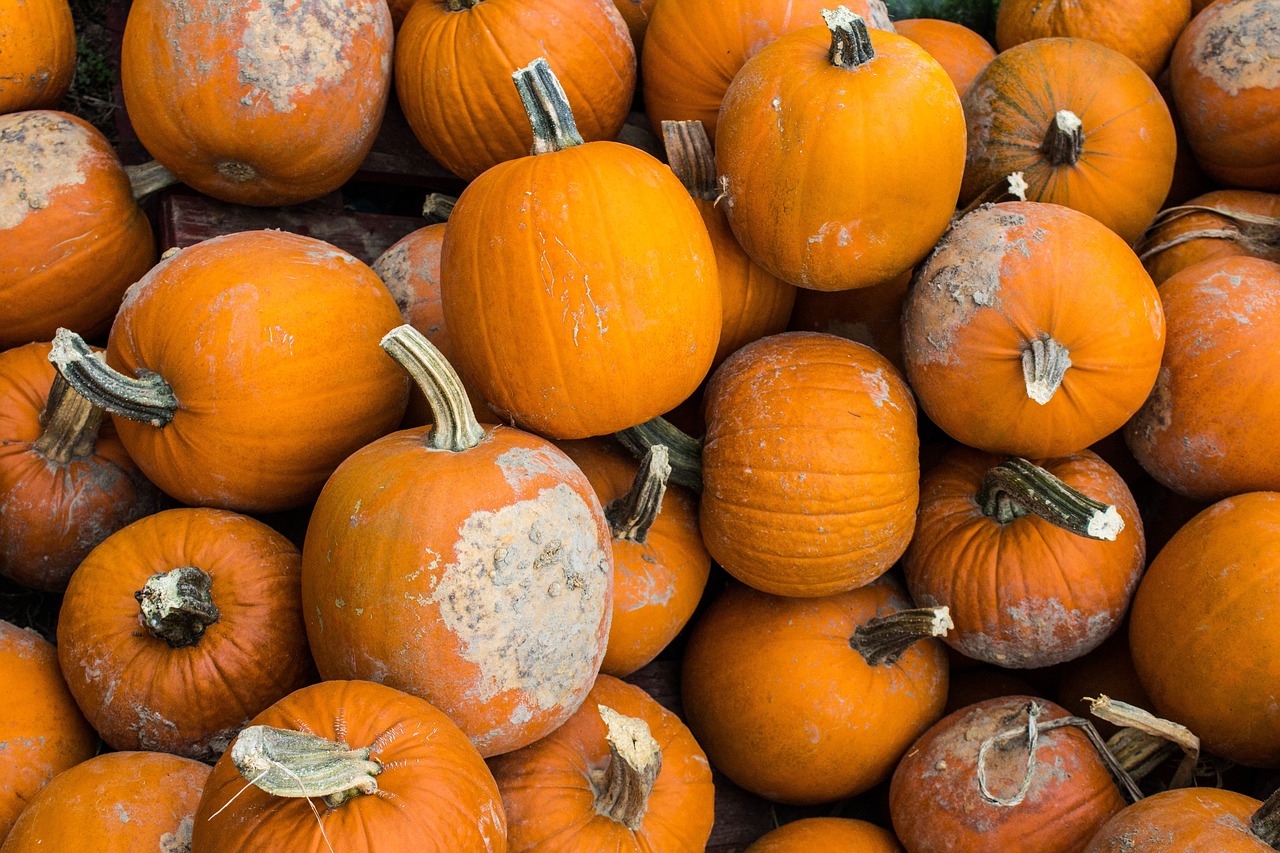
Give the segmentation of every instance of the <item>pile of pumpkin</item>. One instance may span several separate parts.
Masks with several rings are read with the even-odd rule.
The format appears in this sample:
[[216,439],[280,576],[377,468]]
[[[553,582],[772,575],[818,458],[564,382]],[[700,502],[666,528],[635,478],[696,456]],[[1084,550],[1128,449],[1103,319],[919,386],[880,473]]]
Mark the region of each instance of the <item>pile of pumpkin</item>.
[[[1280,223],[1280,0],[1042,2],[1038,0],[848,0],[847,7],[775,0],[416,0],[241,4],[133,0],[120,66],[129,121],[158,164],[126,171],[97,130],[56,108],[69,80],[75,38],[65,0],[4,0],[0,11],[0,307],[0,575],[63,596],[55,644],[0,621],[0,838],[3,850],[663,851],[703,850],[713,827],[713,772],[774,803],[805,807],[885,794],[881,821],[809,816],[770,831],[751,851],[1250,850],[1280,848],[1274,771],[1280,764],[1280,492]],[[225,202],[278,207],[341,189],[369,150],[392,92],[426,152],[468,184],[446,217],[399,242],[371,266],[319,240],[273,231],[228,234],[161,256],[137,198],[174,179]],[[625,679],[658,658],[681,662],[680,716]],[[614,140],[634,103],[642,103],[666,161]]]

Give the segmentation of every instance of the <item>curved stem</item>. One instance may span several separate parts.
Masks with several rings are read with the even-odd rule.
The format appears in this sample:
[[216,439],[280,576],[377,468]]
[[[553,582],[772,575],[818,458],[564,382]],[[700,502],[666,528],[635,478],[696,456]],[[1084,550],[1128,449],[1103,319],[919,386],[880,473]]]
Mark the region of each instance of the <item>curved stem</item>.
[[421,333],[407,323],[388,332],[380,342],[384,351],[409,372],[427,399],[433,418],[433,425],[425,443],[432,449],[453,452],[462,452],[479,444],[484,435],[458,375],[441,352]]
[[[1197,239],[1223,239],[1238,243],[1248,254],[1259,257],[1269,257],[1280,253],[1280,218],[1222,209],[1204,205],[1180,205],[1162,210],[1135,244],[1135,250],[1144,262],[1156,254]],[[1228,221],[1225,227],[1201,228],[1183,233],[1163,242],[1155,243],[1156,234],[1160,228],[1185,217],[1201,213],[1209,214]]]
[[1042,405],[1047,404],[1057,391],[1067,370],[1072,366],[1068,348],[1044,333],[1041,337],[1031,340],[1022,354],[1022,365],[1027,394],[1029,398]]
[[544,58],[539,57],[527,66],[515,72],[512,76],[533,130],[533,145],[530,153],[536,155],[554,152],[583,143],[564,90]]
[[637,459],[642,459],[650,447],[661,444],[668,448],[671,471],[669,482],[689,488],[700,494],[702,490],[701,458],[702,446],[700,441],[687,435],[661,416],[614,434],[615,436]]
[[160,375],[142,370],[138,378],[130,378],[114,370],[96,356],[79,335],[64,328],[59,328],[55,335],[48,358],[72,387],[92,404],[118,416],[146,423],[158,428],[169,424],[178,408],[178,402],[169,384]]
[[1051,523],[1077,535],[1093,539],[1113,541],[1124,528],[1124,522],[1115,507],[1090,498],[1072,487],[1045,469],[1019,457],[1013,457],[987,470],[976,498],[984,514],[1002,525],[1031,511]]
[[1140,782],[1162,765],[1179,750],[1174,743],[1137,728],[1123,727],[1106,740],[1106,747],[1135,782]]
[[220,613],[211,596],[212,579],[207,573],[195,566],[186,566],[153,575],[134,596],[139,603],[144,625],[153,638],[164,640],[171,648],[182,648],[196,644],[209,626],[219,622]]
[[608,765],[602,773],[594,774],[592,780],[596,793],[596,812],[621,823],[633,831],[641,827],[652,790],[662,766],[662,754],[660,746],[652,736],[648,724],[642,719],[622,715],[607,706],[599,705],[598,709],[606,728],[606,738],[610,753]]
[[130,182],[132,194],[135,200],[140,201],[149,195],[171,186],[181,183],[180,179],[157,161],[153,160],[141,164],[124,166],[124,168]]
[[348,745],[305,732],[265,726],[252,726],[244,729],[230,748],[230,760],[244,778],[270,795],[285,797],[323,797],[326,804],[332,808],[358,796],[376,793],[378,789],[375,777],[383,771],[383,764],[371,758],[372,746],[351,750]]
[[644,543],[650,530],[660,511],[668,480],[672,471],[669,461],[669,452],[665,445],[658,444],[650,447],[645,453],[631,487],[627,493],[611,502],[605,509],[605,514],[615,539]]
[[1083,152],[1082,120],[1069,110],[1060,110],[1056,114],[1048,129],[1040,150],[1045,153],[1051,165],[1055,166],[1076,165]]
[[831,34],[831,43],[828,54],[828,58],[832,65],[851,70],[859,67],[873,60],[876,56],[870,37],[866,23],[863,18],[842,5],[833,10],[822,9],[822,15]]
[[[1200,756],[1201,744],[1199,738],[1186,727],[1172,721],[1157,717],[1141,708],[1100,694],[1097,698],[1088,698],[1092,715],[1121,727],[1121,732],[1140,732],[1148,738],[1160,742],[1148,747],[1149,752],[1166,756],[1176,750],[1161,750],[1160,743],[1182,749],[1184,756],[1168,788],[1187,787],[1194,783],[1194,772]],[[1121,760],[1128,771],[1130,767]]]
[[456,197],[440,193],[429,193],[424,201],[422,214],[430,223],[435,224],[447,222],[457,201]]
[[64,465],[74,459],[87,458],[93,454],[104,410],[91,404],[88,400],[73,389],[61,374],[56,374],[40,418],[43,431],[34,444],[34,449],[55,465]]
[[714,153],[712,146],[703,124],[700,120],[676,121],[664,120],[661,124],[667,159],[673,172],[693,197],[713,201],[719,196],[720,192],[716,171]]
[[911,645],[922,639],[945,636],[948,630],[955,628],[947,606],[907,609],[881,617],[872,618],[856,629],[849,641],[850,647],[861,655],[869,666],[894,665]]

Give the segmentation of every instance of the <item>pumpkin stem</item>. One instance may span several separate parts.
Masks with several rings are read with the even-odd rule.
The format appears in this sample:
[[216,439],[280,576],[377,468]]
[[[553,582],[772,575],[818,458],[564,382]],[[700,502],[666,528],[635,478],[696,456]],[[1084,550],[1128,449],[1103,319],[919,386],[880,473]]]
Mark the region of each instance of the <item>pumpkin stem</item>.
[[433,224],[437,224],[447,222],[457,201],[456,197],[436,192],[427,195],[424,201],[422,212],[423,217]]
[[615,437],[638,459],[642,459],[650,447],[660,444],[668,447],[671,472],[669,482],[686,487],[698,493],[702,491],[701,457],[702,453],[702,442],[686,434],[661,416],[617,433]]
[[447,11],[456,12],[470,10],[482,0],[445,0],[445,6]]
[[379,344],[398,363],[408,371],[426,398],[432,412],[433,424],[425,444],[431,449],[453,452],[463,452],[479,444],[485,434],[476,418],[459,376],[441,352],[421,333],[407,323],[388,332]]
[[673,172],[693,197],[714,202],[720,194],[713,149],[703,123],[699,120],[677,121],[664,120],[661,124],[667,159]]
[[[1097,698],[1088,698],[1091,714],[1121,727],[1121,731],[1138,732],[1146,737],[1148,746],[1131,754],[1131,758],[1140,758],[1144,752],[1148,754],[1148,760],[1155,754],[1166,757],[1178,748],[1182,749],[1184,756],[1169,785],[1170,788],[1187,787],[1193,784],[1195,769],[1200,756],[1200,739],[1184,726],[1155,716],[1141,708],[1100,694]],[[1145,763],[1139,765],[1148,773],[1158,765]],[[1131,736],[1126,742],[1131,748],[1139,746]],[[1128,764],[1117,753],[1116,758],[1133,774]],[[1171,749],[1161,749],[1160,744],[1167,744]],[[1151,739],[1159,742],[1151,745]]]
[[1125,525],[1115,506],[1097,501],[1076,490],[1045,469],[1025,459],[1013,457],[987,470],[976,498],[984,514],[1003,525],[1031,511],[1054,525],[1086,538],[1113,541]]
[[1022,364],[1025,384],[1028,397],[1042,405],[1047,404],[1053,397],[1059,387],[1066,372],[1072,365],[1068,349],[1047,334],[1043,334],[1041,337],[1031,340],[1022,354]]
[[209,626],[219,621],[220,613],[211,596],[212,579],[207,573],[195,566],[185,566],[152,575],[141,590],[135,592],[135,599],[139,602],[144,624],[150,634],[157,639],[164,640],[172,649],[195,645]]
[[43,432],[34,444],[34,450],[56,465],[65,465],[72,460],[90,457],[94,450],[104,410],[91,404],[87,399],[75,391],[61,374],[56,374],[40,417]]
[[1084,138],[1082,128],[1082,120],[1069,110],[1060,110],[1056,114],[1049,127],[1040,150],[1046,154],[1051,165],[1056,166],[1075,165],[1082,155]]
[[839,6],[833,10],[824,9],[821,13],[831,34],[831,43],[828,54],[828,58],[832,65],[853,70],[873,60],[876,56],[865,20],[844,6]]
[[1177,745],[1163,738],[1134,727],[1122,727],[1106,741],[1107,749],[1135,782],[1140,782],[1162,765],[1178,750]]
[[130,183],[132,194],[135,200],[141,201],[145,197],[168,187],[181,183],[180,179],[157,161],[153,160],[141,164],[124,166],[125,171]]
[[48,358],[72,387],[92,404],[118,416],[146,423],[158,428],[169,424],[178,408],[178,402],[169,384],[160,375],[140,369],[138,378],[130,378],[109,367],[103,360],[98,358],[79,335],[65,328],[58,328]]
[[372,746],[353,750],[348,745],[310,733],[259,725],[244,728],[231,746],[230,759],[242,776],[261,790],[274,796],[298,798],[322,797],[326,805],[333,808],[359,796],[378,792],[376,777],[384,769],[381,763],[371,758]]
[[850,647],[861,655],[869,666],[893,665],[917,641],[932,637],[941,637],[954,627],[947,605],[937,607],[906,609],[884,616],[876,617],[857,627],[849,641]]
[[644,544],[651,527],[659,514],[668,479],[672,471],[669,461],[669,451],[665,445],[658,444],[647,448],[631,487],[627,493],[611,502],[605,509],[605,514],[615,539]]
[[1265,844],[1274,849],[1280,850],[1280,789],[1270,795],[1250,818],[1250,832]]
[[[1221,239],[1236,243],[1248,254],[1257,257],[1269,257],[1280,253],[1280,218],[1222,209],[1204,205],[1181,205],[1168,208],[1160,212],[1135,245],[1135,250],[1143,262],[1158,254],[1182,244],[1200,239]],[[1179,219],[1204,212],[1228,221],[1222,228],[1202,228],[1177,235],[1169,240],[1156,243],[1155,238],[1160,228]]]
[[592,782],[596,792],[596,813],[609,817],[634,831],[641,827],[651,793],[662,766],[662,751],[644,719],[625,716],[604,705],[599,705],[598,709],[606,727],[606,738],[610,753],[608,765],[603,771],[592,774]]
[[512,76],[533,130],[533,143],[531,154],[535,155],[553,152],[585,143],[580,135],[564,90],[544,57],[539,57],[527,66],[515,72]]

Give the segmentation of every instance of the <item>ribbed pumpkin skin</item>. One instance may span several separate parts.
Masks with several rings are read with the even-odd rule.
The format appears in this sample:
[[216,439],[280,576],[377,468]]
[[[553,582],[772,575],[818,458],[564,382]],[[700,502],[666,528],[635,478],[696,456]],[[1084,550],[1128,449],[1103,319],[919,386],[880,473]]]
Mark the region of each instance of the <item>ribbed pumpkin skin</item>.
[[353,257],[320,240],[274,231],[255,231],[212,238],[185,249],[157,265],[129,291],[112,328],[107,349],[108,364],[131,377],[142,367],[163,377],[173,389],[180,407],[164,429],[116,417],[120,438],[149,479],[184,503],[250,511],[273,511],[299,506],[317,495],[332,470],[351,452],[398,426],[408,398],[409,376],[378,347],[382,336],[402,321],[393,298],[374,272]]
[[[1254,249],[1236,240],[1211,237],[1201,237],[1170,246],[1146,258],[1144,262],[1157,286],[1175,274],[1200,261],[1242,255],[1257,257],[1280,264],[1280,239],[1274,240],[1270,247]],[[1243,190],[1217,190],[1187,200],[1184,204],[1210,207],[1223,211],[1280,219],[1280,194]],[[1154,247],[1168,244],[1200,231],[1238,231],[1231,219],[1208,211],[1196,211],[1154,226],[1144,236],[1144,247]]]
[[58,327],[67,327],[94,341],[106,333],[127,287],[144,274],[157,258],[150,223],[133,198],[128,178],[107,138],[85,121],[65,113],[40,110],[0,116],[0,168],[7,174],[0,186],[0,349],[52,338]]
[[609,530],[597,497],[582,472],[554,446],[522,431],[499,426],[488,428],[480,445],[463,452],[432,450],[425,445],[428,427],[396,432],[355,452],[331,477],[312,512],[303,551],[303,606],[312,651],[322,678],[375,680],[422,697],[450,716],[486,756],[512,751],[550,733],[578,708],[599,670],[608,638],[613,569]]
[[449,11],[444,0],[428,0],[411,7],[397,35],[395,54],[395,83],[398,100],[418,140],[438,162],[468,182],[495,164],[527,156],[533,143],[532,129],[510,74],[541,56],[546,59],[564,88],[584,140],[613,140],[622,128],[632,103],[636,81],[636,56],[625,22],[611,0],[547,0],[534,4],[518,0],[482,0],[468,10]]
[[1185,524],[1156,556],[1139,586],[1131,610],[1129,636],[1134,665],[1159,715],[1183,724],[1200,736],[1204,749],[1249,767],[1280,767],[1280,721],[1271,709],[1277,700],[1276,684],[1280,681],[1280,641],[1274,629],[1280,587],[1280,492],[1252,492],[1218,501]]
[[[638,687],[604,674],[599,677],[578,711],[548,737],[524,749],[494,759],[489,763],[502,795],[509,823],[509,845],[512,852],[563,853],[700,853],[705,849],[714,819],[714,788],[707,758],[684,723]],[[625,716],[644,720],[662,752],[662,763],[640,826],[634,830],[595,809],[599,779],[607,767],[610,755],[599,707],[603,705]]]
[[966,448],[955,449],[924,474],[915,534],[902,562],[913,600],[920,606],[948,605],[955,627],[943,640],[966,656],[1008,668],[1034,668],[1069,661],[1093,650],[1120,626],[1145,564],[1143,525],[1134,499],[1122,477],[1090,450],[1036,463],[1092,499],[1115,505],[1125,525],[1114,541],[1092,540],[1064,530],[1032,513],[1003,524],[985,515],[978,500],[985,472],[1004,458]]
[[454,338],[460,369],[497,414],[543,436],[558,439],[603,435],[638,425],[675,407],[695,390],[706,375],[718,343],[721,326],[721,300],[713,246],[690,195],[668,168],[640,149],[603,140],[501,163],[467,186],[450,216],[442,251],[441,286],[445,322]]
[[919,463],[915,405],[909,388],[889,362],[869,347],[830,335],[796,332],[771,336],[742,349],[722,365],[708,386],[705,403],[708,420],[703,452],[704,490],[700,505],[701,530],[708,549],[717,562],[742,582],[778,595],[821,596],[865,585],[889,567],[903,552],[912,533],[918,497]]
[[1191,18],[1191,0],[1034,0],[1001,0],[997,15],[996,43],[1002,52],[1022,43],[1036,39],[1058,37],[1086,39],[1120,53],[1138,65],[1149,77],[1154,78],[1164,69],[1175,42]]
[[[962,443],[991,452],[1046,458],[1077,452],[1117,430],[1138,410],[1155,383],[1165,342],[1165,321],[1158,294],[1137,256],[1119,237],[1092,218],[1068,208],[1046,203],[1010,202],[976,210],[960,221],[917,272],[903,310],[905,370],[921,407],[937,425]],[[1049,402],[1041,404],[1029,397],[1022,367],[1023,352],[1045,334],[1067,348],[1072,363]]]
[[780,37],[747,61],[724,96],[716,145],[716,164],[723,186],[722,202],[732,228],[747,254],[772,274],[797,286],[823,290],[842,290],[879,284],[918,263],[947,228],[955,207],[964,167],[965,134],[959,97],[944,69],[919,46],[907,38],[871,29],[875,58],[852,70],[832,64],[828,56],[832,36],[826,25],[820,23]]
[[1125,427],[1125,439],[1142,467],[1163,484],[1186,497],[1207,501],[1255,490],[1280,489],[1280,462],[1273,452],[1275,418],[1280,416],[1274,372],[1280,352],[1280,265],[1254,258],[1230,257],[1199,262],[1170,278],[1159,289],[1168,324],[1168,338],[1157,381],[1148,400]]
[[1275,849],[1250,832],[1250,816],[1263,804],[1259,800],[1238,792],[1210,787],[1190,787],[1157,792],[1127,807],[1105,824],[1094,837],[1085,853],[1164,853],[1173,849],[1183,853],[1264,853]]
[[[363,681],[326,681],[291,693],[254,718],[251,724],[306,731],[359,748],[378,744],[371,757],[384,765],[384,771],[375,777],[380,795],[356,796],[335,809],[301,797],[275,797],[247,784],[226,754],[214,768],[197,809],[192,853],[237,853],[274,848],[319,851],[332,849],[346,853],[449,853],[456,851],[506,853],[506,822],[495,781],[476,750],[452,722],[429,702],[382,685]],[[322,825],[316,818],[312,805],[324,816]]]
[[809,817],[783,824],[755,841],[743,853],[902,853],[902,849],[891,832],[867,821],[835,817]]
[[912,18],[894,22],[895,31],[920,45],[945,69],[962,98],[973,80],[996,55],[995,49],[981,35],[962,25],[951,21],[928,18]]
[[139,0],[130,7],[121,53],[121,85],[131,124],[148,152],[189,185],[220,200],[251,205],[284,205],[317,198],[342,186],[354,173],[375,140],[391,89],[392,17],[386,3],[357,0],[310,0],[302,5],[270,0],[250,5],[229,5],[221,0]]
[[0,81],[0,114],[56,107],[70,86],[75,70],[76,38],[71,10],[67,0],[0,0],[0,45],[3,49],[5,72]]
[[[960,201],[967,203],[996,183],[1003,185],[1012,172],[1021,172],[1028,185],[1026,200],[1061,204],[1091,215],[1131,243],[1141,234],[1158,211],[1172,184],[1177,145],[1172,117],[1153,81],[1122,54],[1081,38],[1042,39],[1012,47],[988,64],[975,80],[963,99],[968,135],[968,149]],[[1083,122],[1083,150],[1077,163],[1054,166],[1042,146],[1059,110],[1069,110]]]
[[99,746],[97,734],[87,723],[66,686],[58,661],[56,647],[34,631],[0,620],[0,681],[9,687],[4,714],[0,718],[0,741],[7,745],[0,753],[0,844],[21,812],[39,790],[58,774],[92,757]]

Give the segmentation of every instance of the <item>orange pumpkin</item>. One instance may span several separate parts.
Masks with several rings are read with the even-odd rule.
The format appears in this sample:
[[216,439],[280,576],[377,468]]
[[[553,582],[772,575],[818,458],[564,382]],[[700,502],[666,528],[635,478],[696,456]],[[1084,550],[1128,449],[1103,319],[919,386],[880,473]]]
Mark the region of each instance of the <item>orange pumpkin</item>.
[[1191,0],[1025,0],[1001,0],[997,12],[996,41],[1002,53],[1017,45],[1037,39],[1056,37],[1085,39],[1120,53],[1136,63],[1149,77],[1154,78],[1164,69],[1176,40],[1191,18]]
[[67,92],[74,76],[76,53],[76,36],[71,8],[67,0],[0,0],[0,42],[4,47],[5,74],[0,75],[0,114],[55,107]]
[[1217,190],[1192,198],[1180,205],[1162,210],[1135,247],[1157,286],[1183,269],[1204,260],[1241,255],[1254,257],[1273,262],[1280,262],[1280,194],[1243,190]]
[[304,4],[273,3],[229,6],[221,0],[192,0],[179,6],[162,0],[137,0],[130,7],[121,50],[120,80],[131,125],[147,150],[185,183],[224,202],[277,206],[318,198],[340,187],[354,174],[374,142],[391,89],[392,16],[384,0],[309,0]]
[[799,288],[788,325],[788,330],[818,332],[835,335],[870,346],[890,360],[899,371],[903,371],[902,344],[902,310],[913,272],[908,270],[886,282],[852,290],[827,292]]
[[644,39],[648,27],[649,17],[657,0],[612,0],[625,21],[638,58],[641,53]]
[[893,25],[895,32],[912,40],[925,49],[945,69],[962,98],[978,73],[996,56],[996,51],[986,39],[967,27],[951,21],[929,18],[915,18],[895,21]]
[[786,823],[767,833],[748,847],[743,853],[904,853],[892,833],[874,824],[861,820],[837,817],[808,817]]
[[1084,853],[1163,853],[1172,849],[1184,853],[1267,853],[1280,844],[1280,818],[1274,796],[1265,804],[1246,794],[1214,787],[1195,787],[1159,791],[1127,807],[1108,821],[1091,840]]

